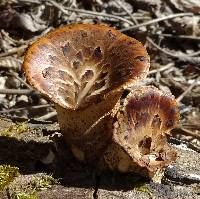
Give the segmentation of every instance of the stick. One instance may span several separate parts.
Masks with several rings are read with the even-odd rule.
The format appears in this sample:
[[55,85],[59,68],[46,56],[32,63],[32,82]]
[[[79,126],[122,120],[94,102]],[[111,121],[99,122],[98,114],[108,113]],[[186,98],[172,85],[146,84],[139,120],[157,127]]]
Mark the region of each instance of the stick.
[[19,108],[15,108],[7,110],[0,111],[0,113],[8,113],[17,111],[21,111],[27,109],[27,110],[36,109],[45,108],[54,106],[51,104],[46,104],[44,105],[40,105],[30,106]]
[[162,48],[158,45],[151,39],[148,37],[147,36],[147,41],[149,42],[155,47],[159,50],[167,55],[178,59],[185,62],[190,62],[195,64],[199,64],[200,62],[200,57],[193,57],[186,55],[188,54],[181,55],[177,55],[165,50],[165,49]]
[[174,66],[174,63],[171,63],[167,64],[167,65],[162,67],[158,69],[156,69],[149,71],[148,75],[153,74],[155,73],[164,71]]
[[129,11],[121,2],[122,1],[117,0],[116,3],[129,15],[131,20],[136,24],[137,24],[137,21],[134,17]]
[[191,91],[194,86],[196,86],[196,85],[200,79],[200,77],[198,78],[185,90],[176,100],[177,102],[181,102],[181,101],[187,93]]
[[0,94],[7,94],[22,95],[27,95],[36,94],[37,93],[38,94],[36,91],[28,89],[0,89]]
[[199,40],[200,40],[200,37],[196,36],[188,35],[174,35],[170,34],[158,33],[153,33],[153,35],[157,35],[160,36],[173,38],[184,39]]
[[41,120],[47,120],[57,115],[57,112],[55,111],[51,112],[46,114],[46,115],[39,117],[38,117],[34,119]]
[[3,57],[12,55],[18,52],[19,51],[25,50],[27,47],[27,45],[23,45],[17,48],[12,48],[10,51],[6,52],[0,54],[0,57]]
[[178,14],[174,14],[170,15],[155,19],[148,21],[143,23],[137,24],[136,25],[121,29],[120,31],[123,32],[130,30],[133,30],[143,26],[147,26],[161,21],[167,20],[178,17],[189,16],[193,16],[193,13],[180,13]]

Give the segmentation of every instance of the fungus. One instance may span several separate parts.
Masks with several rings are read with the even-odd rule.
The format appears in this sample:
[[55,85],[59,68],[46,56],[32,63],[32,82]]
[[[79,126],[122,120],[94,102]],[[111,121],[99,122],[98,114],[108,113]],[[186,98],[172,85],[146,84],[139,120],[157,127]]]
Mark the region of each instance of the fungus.
[[113,135],[106,131],[107,126],[107,122],[111,116],[109,113],[116,105],[124,89],[137,81],[146,77],[149,69],[149,57],[143,45],[138,41],[125,35],[114,29],[104,25],[75,24],[66,26],[57,29],[38,39],[28,50],[25,56],[23,67],[25,72],[25,76],[32,86],[55,102],[57,111],[59,124],[65,140],[70,147],[75,156],[82,161],[94,162],[94,160],[99,159],[103,151]]
[[144,86],[131,91],[130,92],[117,112],[113,115],[112,120],[108,123],[112,136],[112,143],[105,152],[103,157],[106,165],[111,169],[123,172],[135,172],[147,177],[162,176],[165,167],[176,160],[176,152],[167,142],[167,136],[170,132],[170,130],[176,126],[179,116],[177,105],[174,97],[170,94],[164,93],[152,86]]

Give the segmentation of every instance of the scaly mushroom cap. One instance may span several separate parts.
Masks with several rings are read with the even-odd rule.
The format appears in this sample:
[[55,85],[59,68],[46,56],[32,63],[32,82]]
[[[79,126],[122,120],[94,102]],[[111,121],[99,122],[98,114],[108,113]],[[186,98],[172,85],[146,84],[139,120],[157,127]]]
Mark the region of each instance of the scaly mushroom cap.
[[153,86],[145,86],[134,90],[128,95],[123,104],[121,111],[120,108],[113,121],[113,144],[107,151],[104,156],[105,160],[110,168],[119,170],[124,172],[133,171],[151,177],[158,171],[162,173],[163,169],[176,159],[176,153],[167,142],[166,135],[170,133],[170,130],[176,126],[179,116],[177,105],[173,96],[162,92]]
[[104,25],[77,24],[73,25],[68,25],[53,31],[42,37],[31,46],[26,53],[23,65],[26,77],[33,87],[49,97],[53,101],[62,107],[73,110],[83,108],[93,103],[97,103],[102,100],[103,97],[111,92],[119,90],[131,84],[137,80],[145,78],[149,68],[149,57],[143,45],[138,41],[125,35],[114,29]]

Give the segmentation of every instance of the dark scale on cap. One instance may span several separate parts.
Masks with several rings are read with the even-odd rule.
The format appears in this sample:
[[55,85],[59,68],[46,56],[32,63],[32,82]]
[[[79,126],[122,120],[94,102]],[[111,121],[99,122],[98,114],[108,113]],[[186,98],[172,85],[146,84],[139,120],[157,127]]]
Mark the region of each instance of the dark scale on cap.
[[174,125],[174,121],[171,119],[167,120],[165,123],[165,127],[171,129]]
[[178,108],[176,107],[172,107],[169,111],[168,113],[170,118],[174,118],[177,114],[178,112]]
[[115,34],[114,35],[110,29],[107,34],[110,40],[113,41],[116,39],[116,35]]
[[42,72],[43,77],[46,78],[51,78],[52,76],[53,68],[51,67],[47,67],[49,68],[45,68]]
[[83,55],[82,51],[80,51],[76,54],[76,58],[81,61],[83,61],[84,58]]
[[102,72],[99,77],[99,79],[104,79],[107,75],[108,77],[108,72]]
[[93,48],[91,47],[84,47],[83,52],[83,53],[85,57],[90,57],[91,56],[93,52]]
[[145,61],[147,59],[143,56],[138,56],[134,59],[137,59],[142,62],[143,61]]
[[106,81],[104,79],[99,82],[95,82],[94,86],[95,90],[97,90],[103,87],[104,85],[105,87]]
[[151,123],[152,127],[159,128],[160,128],[162,122],[161,119],[158,114],[157,114],[153,117],[152,124]]
[[91,70],[86,70],[84,74],[82,75],[81,80],[83,81],[87,81],[93,77],[94,76],[94,72]]
[[68,56],[69,52],[70,52],[70,48],[71,48],[69,44],[69,41],[68,44],[67,44],[63,46],[61,46],[62,50],[64,56]]
[[49,55],[49,59],[51,63],[52,64],[54,64],[57,60],[58,62],[57,56],[55,56]]
[[144,139],[139,142],[138,147],[140,147],[144,155],[145,154],[146,154],[150,152],[151,142],[152,144],[152,138],[147,136],[145,136]]
[[79,69],[81,65],[80,61],[73,61],[73,67],[75,70]]
[[83,30],[80,30],[81,36],[83,37],[87,37],[88,35],[87,36],[87,31]]
[[93,54],[93,58],[99,60],[103,58],[103,54],[101,49],[102,48],[98,47],[96,48],[95,49]]
[[70,81],[73,82],[74,80],[72,76],[66,72],[61,70],[59,70],[55,72],[55,76],[56,74],[57,78],[62,79],[62,80],[68,82],[66,81]]

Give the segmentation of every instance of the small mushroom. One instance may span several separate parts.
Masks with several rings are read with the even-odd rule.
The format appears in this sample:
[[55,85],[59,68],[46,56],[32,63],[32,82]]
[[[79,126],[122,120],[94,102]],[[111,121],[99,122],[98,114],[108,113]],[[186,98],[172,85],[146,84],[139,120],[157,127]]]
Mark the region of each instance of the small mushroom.
[[103,157],[106,165],[111,169],[123,172],[135,172],[145,176],[153,178],[155,175],[162,176],[165,167],[166,167],[171,163],[176,160],[176,152],[167,142],[167,136],[170,132],[170,130],[176,126],[179,118],[179,114],[176,102],[172,94],[164,93],[152,86],[144,86],[131,91],[130,92],[119,109],[113,116],[108,125],[112,135],[112,143],[106,151]]
[[66,26],[57,29],[47,34],[36,41],[28,50],[25,56],[23,66],[26,78],[34,88],[38,90],[55,102],[61,131],[66,141],[71,148],[73,153],[79,160],[93,162],[98,158],[107,145],[112,135],[106,131],[107,126],[106,122],[111,116],[109,113],[117,103],[122,93],[123,89],[146,77],[149,69],[149,57],[143,45],[138,41],[125,35],[114,29],[104,25],[76,24]]

